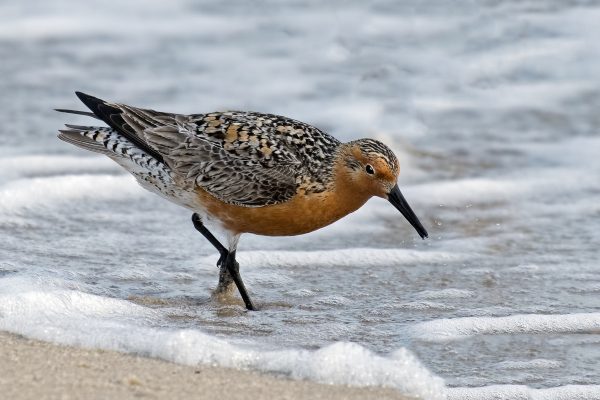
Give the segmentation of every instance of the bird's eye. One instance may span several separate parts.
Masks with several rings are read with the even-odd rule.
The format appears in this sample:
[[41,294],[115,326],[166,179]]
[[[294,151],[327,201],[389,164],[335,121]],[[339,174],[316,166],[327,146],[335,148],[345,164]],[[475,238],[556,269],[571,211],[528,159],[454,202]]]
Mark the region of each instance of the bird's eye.
[[373,168],[370,164],[367,164],[365,167],[366,172],[369,174],[373,175],[375,172]]

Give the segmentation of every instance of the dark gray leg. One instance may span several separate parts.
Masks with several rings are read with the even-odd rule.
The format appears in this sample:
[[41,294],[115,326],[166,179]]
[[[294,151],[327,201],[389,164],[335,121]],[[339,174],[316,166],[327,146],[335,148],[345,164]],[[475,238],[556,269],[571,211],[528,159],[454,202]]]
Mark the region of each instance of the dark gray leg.
[[235,283],[247,309],[250,310],[256,310],[247,292],[244,284],[239,273],[239,265],[235,259],[235,251],[229,252],[203,224],[199,215],[195,212],[192,216],[192,221],[196,230],[197,230],[220,252],[220,257],[216,265],[220,267],[219,282],[216,291],[218,293],[228,292],[232,286],[232,283]]
[[244,284],[239,273],[239,265],[235,259],[235,251],[229,252],[227,257],[225,261],[226,267],[229,273],[229,277],[234,281],[243,300],[247,309],[250,310],[256,310],[247,292]]
[[220,267],[219,282],[216,291],[218,293],[225,293],[230,291],[234,282],[225,263],[229,252],[207,228],[203,224],[200,217],[196,212],[192,216],[192,221],[196,230],[197,230],[220,252],[220,257],[217,262],[217,266]]

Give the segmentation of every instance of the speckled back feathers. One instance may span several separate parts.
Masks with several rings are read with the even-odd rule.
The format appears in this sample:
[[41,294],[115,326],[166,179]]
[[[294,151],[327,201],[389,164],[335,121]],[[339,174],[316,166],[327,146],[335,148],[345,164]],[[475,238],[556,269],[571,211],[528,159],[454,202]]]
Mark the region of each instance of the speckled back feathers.
[[109,103],[88,95],[77,93],[83,102],[99,117],[131,144],[169,167],[174,182],[183,189],[192,190],[198,186],[225,203],[249,207],[257,207],[285,202],[300,191],[308,194],[323,192],[333,183],[334,158],[341,143],[330,135],[310,125],[288,118],[277,115],[235,111],[185,115],[167,113],[133,107],[116,103]]

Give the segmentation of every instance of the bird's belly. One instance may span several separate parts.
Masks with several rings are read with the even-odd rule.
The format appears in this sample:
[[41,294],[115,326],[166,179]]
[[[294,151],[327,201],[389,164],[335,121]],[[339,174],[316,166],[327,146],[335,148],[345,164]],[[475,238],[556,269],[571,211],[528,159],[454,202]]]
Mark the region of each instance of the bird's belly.
[[344,216],[356,210],[367,201],[369,197],[356,195],[349,198],[339,198],[335,192],[326,192],[307,195],[299,194],[287,202],[278,204],[259,207],[243,207],[224,203],[198,187],[196,191],[198,195],[198,200],[211,216],[220,221],[225,229],[235,233],[251,233],[269,236],[289,236],[307,233],[331,224]]
[[143,188],[164,198],[176,204],[187,208],[194,211],[199,211],[196,205],[196,197],[194,192],[189,190],[185,190],[177,186],[168,174],[156,174],[149,171],[129,171]]

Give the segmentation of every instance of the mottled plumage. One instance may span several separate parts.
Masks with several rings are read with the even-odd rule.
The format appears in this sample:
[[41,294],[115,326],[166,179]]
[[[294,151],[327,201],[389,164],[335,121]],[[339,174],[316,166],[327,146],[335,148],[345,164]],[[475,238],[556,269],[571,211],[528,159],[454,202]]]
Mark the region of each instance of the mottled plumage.
[[[340,144],[338,140],[316,128],[295,120],[275,115],[236,111],[186,115],[157,112],[116,103],[97,102],[92,99],[84,101],[94,111],[98,111],[116,131],[126,134],[129,144],[123,139],[123,147],[137,147],[153,158],[166,164],[180,187],[191,190],[197,185],[225,203],[249,207],[257,207],[285,202],[295,195],[298,190],[308,193],[323,192],[332,181],[332,160]],[[84,136],[102,144],[108,152],[95,145],[82,146],[89,150],[101,152],[110,156],[111,146],[103,136],[94,137],[89,135]],[[83,135],[86,127],[77,127],[76,131]],[[71,133],[69,142],[78,144]],[[91,133],[97,131],[96,127],[87,127]],[[67,135],[63,130],[63,138]]]
[[[372,196],[387,198],[411,223],[424,239],[427,233],[404,199],[396,184],[400,165],[392,151],[380,141],[364,139],[343,143],[315,127],[286,117],[252,112],[233,111],[186,115],[161,112],[108,102],[82,93],[76,94],[92,112],[64,110],[59,111],[95,117],[105,122],[108,127],[66,125],[68,129],[60,131],[59,138],[85,149],[107,155],[131,173],[143,187],[194,211],[194,226],[219,250],[221,271],[218,291],[225,291],[234,280],[248,309],[254,309],[239,275],[235,254],[239,237],[243,232],[265,235],[296,235],[319,229],[358,209]],[[227,234],[228,247],[223,246],[202,223],[206,219],[216,221]]]

